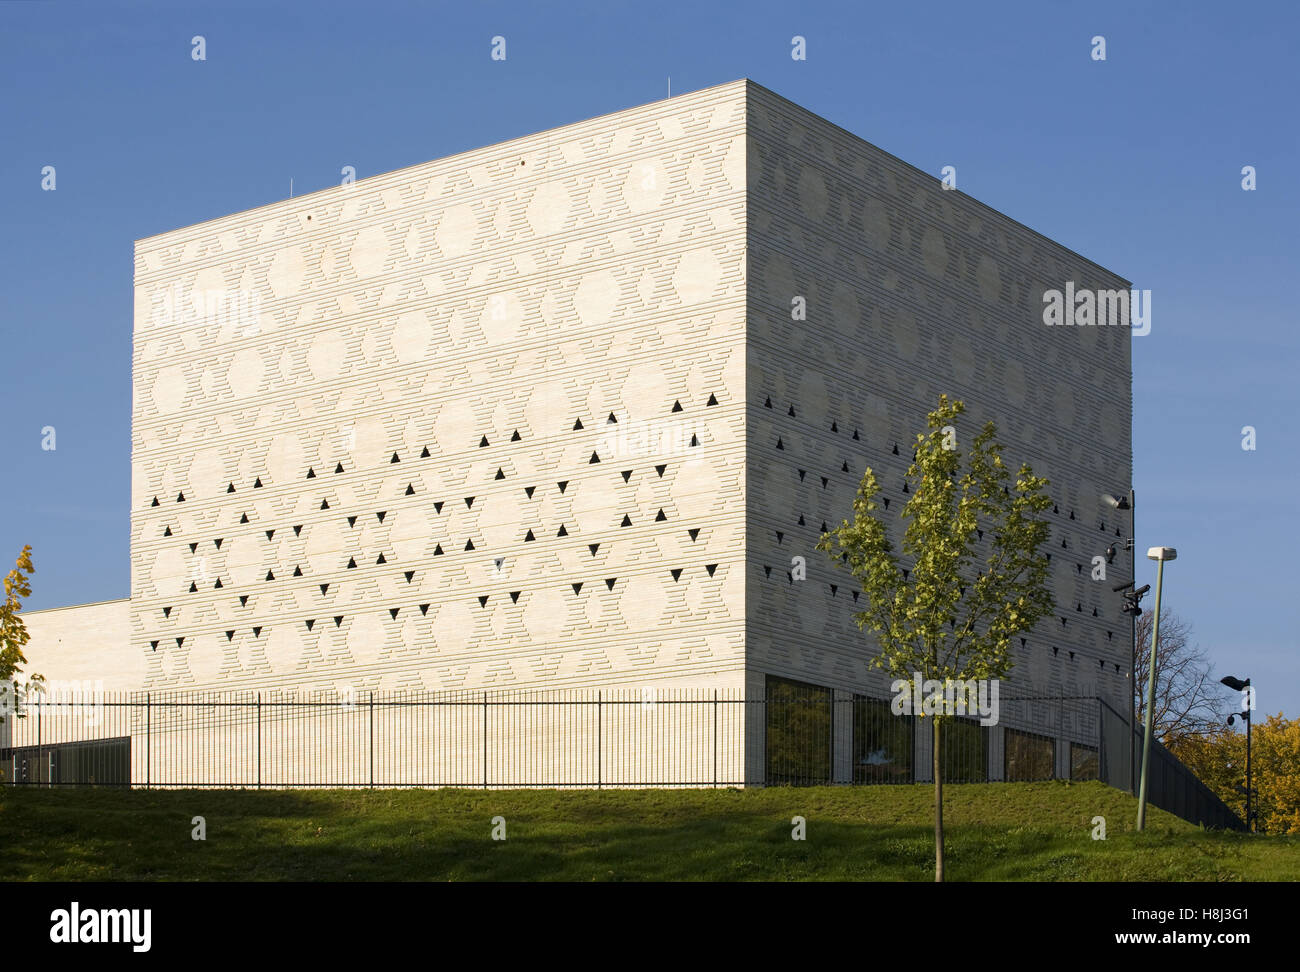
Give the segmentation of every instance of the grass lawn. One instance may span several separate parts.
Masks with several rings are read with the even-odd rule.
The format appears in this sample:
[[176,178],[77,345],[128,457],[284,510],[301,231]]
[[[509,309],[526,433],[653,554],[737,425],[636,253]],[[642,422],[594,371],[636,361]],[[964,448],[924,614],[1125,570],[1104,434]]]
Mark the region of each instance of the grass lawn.
[[[0,880],[567,880],[836,880],[925,881],[933,879],[932,788],[925,786],[771,788],[748,790],[463,791],[459,790],[341,791],[148,791],[0,788]],[[1149,808],[1147,833],[1134,834],[1135,800],[1100,783],[1031,783],[945,786],[947,873],[950,880],[1016,881],[1165,881],[1300,880],[1300,837],[1270,837],[1201,830],[1161,810]],[[792,816],[805,817],[807,840],[791,840]],[[1091,839],[1093,817],[1105,816],[1108,840]],[[207,840],[193,841],[191,818],[206,818]],[[492,840],[492,817],[505,817],[507,840]]]

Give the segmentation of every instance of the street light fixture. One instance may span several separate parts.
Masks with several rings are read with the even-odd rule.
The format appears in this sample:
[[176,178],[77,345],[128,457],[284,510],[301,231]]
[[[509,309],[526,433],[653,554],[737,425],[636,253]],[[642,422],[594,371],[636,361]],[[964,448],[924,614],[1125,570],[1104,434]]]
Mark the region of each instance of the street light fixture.
[[[1123,611],[1131,615],[1130,714],[1129,725],[1130,757],[1130,793],[1137,794],[1136,736],[1135,729],[1137,702],[1136,666],[1137,662],[1137,619],[1141,612],[1139,604],[1144,590],[1140,592],[1125,593]],[[1134,586],[1136,579],[1135,548],[1136,539],[1135,512],[1135,492],[1129,489],[1127,496],[1104,493],[1100,496],[1101,503],[1112,509],[1130,512],[1130,535],[1124,542],[1124,547],[1130,552],[1130,583],[1114,589],[1118,591]],[[1107,548],[1106,555],[1108,563],[1112,563],[1117,555],[1116,545],[1112,543]]]
[[1146,800],[1150,750],[1152,738],[1155,694],[1156,666],[1158,646],[1158,634],[1164,563],[1176,559],[1178,551],[1171,547],[1150,547],[1147,553],[1147,558],[1157,561],[1157,575],[1151,648],[1144,725],[1144,741],[1139,793],[1137,828],[1139,832],[1144,830],[1146,810]]
[[[1247,694],[1244,711],[1228,717],[1228,725],[1232,726],[1237,715],[1245,721],[1247,740],[1247,758],[1245,794],[1246,798],[1246,823],[1248,831],[1254,832],[1256,812],[1252,798],[1251,757],[1251,710],[1253,706],[1253,692]],[[1242,680],[1232,676],[1226,676],[1219,681],[1233,691],[1243,692],[1251,687],[1250,678]]]

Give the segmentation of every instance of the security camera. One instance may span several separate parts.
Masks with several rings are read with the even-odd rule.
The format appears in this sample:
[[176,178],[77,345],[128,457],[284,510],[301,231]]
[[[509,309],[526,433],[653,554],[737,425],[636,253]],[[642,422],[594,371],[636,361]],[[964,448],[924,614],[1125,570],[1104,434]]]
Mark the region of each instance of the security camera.
[[1106,559],[1108,564],[1113,563],[1117,555],[1117,549],[1114,544],[1110,544],[1106,549]]
[[1139,617],[1143,614],[1140,604],[1141,597],[1150,590],[1150,585],[1145,585],[1141,588],[1133,590],[1126,590],[1132,587],[1132,581],[1114,587],[1114,591],[1124,591],[1123,595],[1124,603],[1123,612],[1128,613],[1135,618]]

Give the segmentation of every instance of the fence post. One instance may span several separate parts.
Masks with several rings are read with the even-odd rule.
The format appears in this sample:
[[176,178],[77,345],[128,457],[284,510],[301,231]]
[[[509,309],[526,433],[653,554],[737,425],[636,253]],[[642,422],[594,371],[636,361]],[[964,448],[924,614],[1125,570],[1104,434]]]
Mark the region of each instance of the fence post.
[[1096,710],[1096,739],[1098,759],[1097,766],[1098,779],[1104,782],[1109,782],[1108,765],[1105,753],[1106,749],[1106,741],[1104,719],[1104,713],[1102,709],[1102,701],[1100,695],[1094,699]]
[[[1063,734],[1065,698],[1063,696],[1057,700],[1058,708],[1058,713],[1056,739],[1060,742],[1063,738]],[[1052,779],[1059,779],[1059,768],[1060,759],[1057,754],[1057,747],[1053,746],[1053,756]],[[1067,739],[1066,744],[1066,755],[1068,761],[1069,743]],[[1065,778],[1069,779],[1068,772]]]
[[262,703],[260,690],[258,690],[256,699],[256,788],[260,790],[261,784],[262,733],[261,726],[261,713]]
[[[835,785],[836,751],[836,690],[832,687],[829,691],[828,709],[830,736],[830,763],[828,777],[828,784]],[[987,765],[985,774],[987,779]]]
[[483,697],[483,770],[484,789],[488,789],[488,693],[484,690]]
[[37,750],[32,762],[38,774],[40,773],[41,759],[41,716],[42,706],[39,692],[36,696]]
[[146,789],[150,787],[151,781],[151,693],[146,693]]
[[717,767],[717,741],[718,725],[717,721],[718,707],[718,693],[716,687],[713,692],[713,703],[712,707],[713,725],[713,787],[716,788],[718,784]]
[[370,788],[374,789],[374,762],[375,746],[374,723],[374,693],[372,689],[369,694],[369,734],[370,740],[369,744],[370,758]]
[[603,768],[602,759],[602,692],[598,690],[597,709],[597,788],[602,789],[602,772]]

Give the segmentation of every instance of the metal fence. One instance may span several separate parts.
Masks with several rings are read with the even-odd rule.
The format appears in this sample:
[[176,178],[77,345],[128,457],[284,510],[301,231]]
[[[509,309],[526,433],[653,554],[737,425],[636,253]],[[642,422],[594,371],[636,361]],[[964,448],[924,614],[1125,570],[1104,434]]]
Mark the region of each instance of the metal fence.
[[[1153,738],[1147,784],[1147,797],[1151,804],[1186,820],[1208,828],[1245,830],[1245,823],[1212,790],[1157,740]],[[1110,784],[1122,789],[1136,788],[1136,772],[1140,765],[1144,734],[1142,725],[1136,722],[1130,730],[1129,721],[1103,701],[1101,705],[1103,749],[1114,753],[1114,772]]]
[[736,785],[745,781],[740,757],[745,703],[718,690],[705,693],[556,692],[366,693],[355,695],[274,693],[105,695],[93,700],[43,700],[28,705],[22,719],[12,720],[12,743],[0,752],[0,769],[12,783],[83,784],[155,787],[555,787]]
[[[0,778],[14,785],[252,788],[397,787],[708,787],[759,785],[856,785],[924,782],[932,779],[932,718],[896,714],[889,701],[822,690],[779,693],[770,687],[766,698],[745,698],[740,691],[572,691],[330,694],[258,693],[140,693],[38,698],[0,724]],[[1127,791],[1132,783],[1128,722],[1100,698],[1058,696],[1001,699],[995,726],[964,716],[943,721],[940,760],[943,779],[952,783],[1095,778]],[[1160,748],[1148,791],[1152,804],[1209,826],[1240,826],[1240,821],[1178,761]]]

